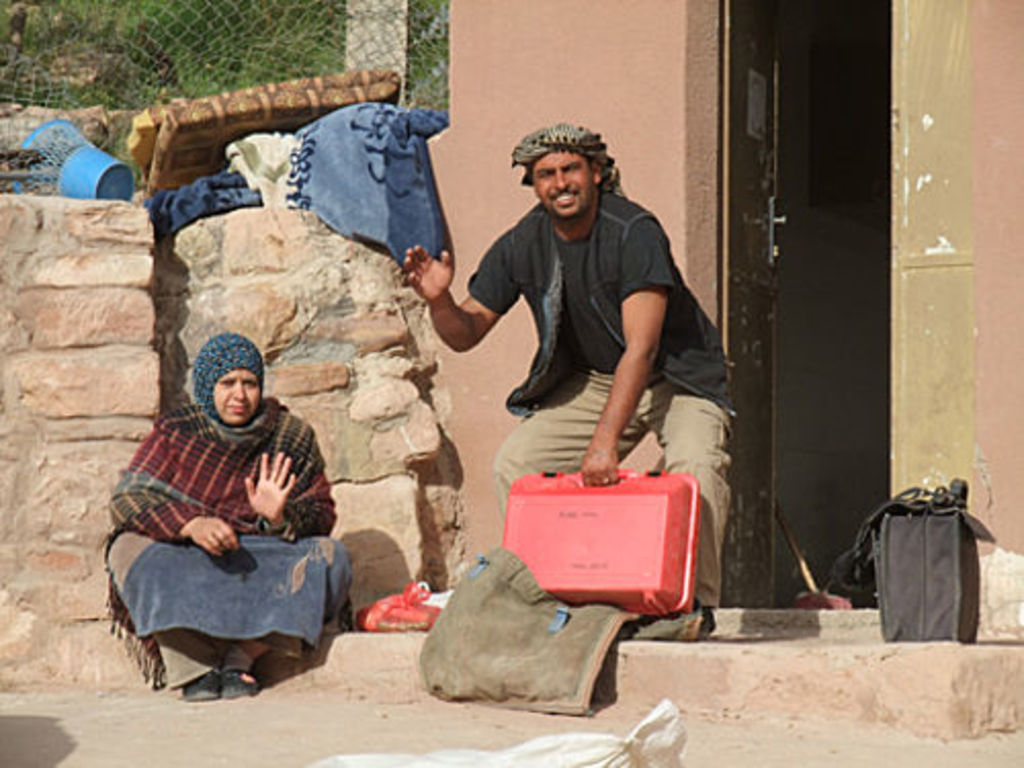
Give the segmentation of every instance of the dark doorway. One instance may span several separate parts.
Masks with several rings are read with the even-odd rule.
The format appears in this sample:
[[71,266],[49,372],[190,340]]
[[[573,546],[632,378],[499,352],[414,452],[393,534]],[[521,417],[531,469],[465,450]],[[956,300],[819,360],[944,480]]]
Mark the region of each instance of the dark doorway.
[[[871,508],[889,495],[890,353],[890,3],[884,0],[780,0],[777,30],[778,61],[777,212],[786,216],[776,235],[778,241],[775,371],[775,488],[778,505],[822,589],[835,556],[852,544],[858,526]],[[790,607],[797,593],[806,589],[795,559],[780,535],[774,548],[774,602],[777,607]],[[868,604],[871,597],[863,596],[855,604]]]

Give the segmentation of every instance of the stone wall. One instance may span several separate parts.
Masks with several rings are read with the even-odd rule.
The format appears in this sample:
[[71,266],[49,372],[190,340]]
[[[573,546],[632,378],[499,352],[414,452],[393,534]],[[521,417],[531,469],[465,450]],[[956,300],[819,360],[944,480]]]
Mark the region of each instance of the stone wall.
[[152,270],[150,226],[144,209],[126,204],[83,202],[74,204],[55,198],[0,195],[0,518],[0,683],[10,674],[21,678],[54,674],[81,660],[80,646],[86,626],[105,614],[106,582],[101,552],[108,525],[107,501],[118,474],[148,430],[159,403],[159,359],[153,348],[154,308],[148,292]]
[[316,428],[338,510],[337,536],[350,548],[357,576],[353,595],[357,606],[400,589],[411,579],[427,579],[435,589],[446,589],[462,551],[457,459],[439,424],[447,412],[447,398],[432,385],[436,361],[422,306],[401,282],[399,269],[389,256],[334,234],[309,212],[250,209],[199,221],[154,247],[146,211],[139,205],[0,194],[0,686],[55,680],[112,683],[137,680],[135,672],[107,631],[102,545],[109,526],[107,504],[112,487],[157,414],[186,400],[189,362],[209,335],[230,329],[250,336],[266,353],[268,391]]

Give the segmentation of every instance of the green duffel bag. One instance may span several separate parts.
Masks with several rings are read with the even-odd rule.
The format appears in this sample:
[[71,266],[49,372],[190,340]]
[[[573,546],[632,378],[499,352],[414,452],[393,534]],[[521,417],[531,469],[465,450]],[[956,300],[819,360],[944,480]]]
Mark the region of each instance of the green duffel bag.
[[637,617],[614,606],[595,604],[569,606],[540,588],[526,565],[513,552],[499,547],[480,557],[477,565],[459,581],[425,640],[419,660],[424,683],[431,694],[444,700],[479,701],[506,707],[556,713],[584,715],[593,711],[595,686],[606,662],[614,661],[614,643],[625,620]]

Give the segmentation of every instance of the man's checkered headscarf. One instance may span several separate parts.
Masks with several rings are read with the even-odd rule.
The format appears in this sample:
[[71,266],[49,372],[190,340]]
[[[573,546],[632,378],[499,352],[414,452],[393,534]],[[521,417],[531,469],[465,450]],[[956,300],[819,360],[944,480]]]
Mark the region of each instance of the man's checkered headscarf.
[[608,156],[605,143],[601,140],[601,136],[581,126],[576,126],[566,123],[559,123],[552,126],[534,131],[522,139],[512,152],[512,165],[523,165],[525,169],[522,184],[533,185],[532,168],[534,162],[541,157],[552,152],[566,151],[582,155],[597,163],[601,170],[601,191],[622,195],[619,171],[614,166],[614,159]]

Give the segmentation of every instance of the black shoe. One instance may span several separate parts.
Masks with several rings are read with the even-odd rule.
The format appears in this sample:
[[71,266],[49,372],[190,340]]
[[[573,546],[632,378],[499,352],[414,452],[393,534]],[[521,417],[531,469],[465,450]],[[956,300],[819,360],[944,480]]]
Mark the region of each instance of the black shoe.
[[233,699],[243,697],[254,696],[259,692],[260,688],[258,681],[248,672],[236,669],[226,669],[221,674],[221,689],[220,696],[224,699]]
[[202,676],[185,685],[182,689],[184,701],[195,702],[209,701],[221,698],[222,694],[221,674],[219,670],[210,670]]
[[338,613],[336,620],[337,629],[339,633],[348,633],[356,631],[356,624],[353,605],[348,599],[341,608]]
[[698,633],[698,640],[706,640],[714,631],[716,627],[716,623],[713,608],[706,606],[700,607],[701,621]]

